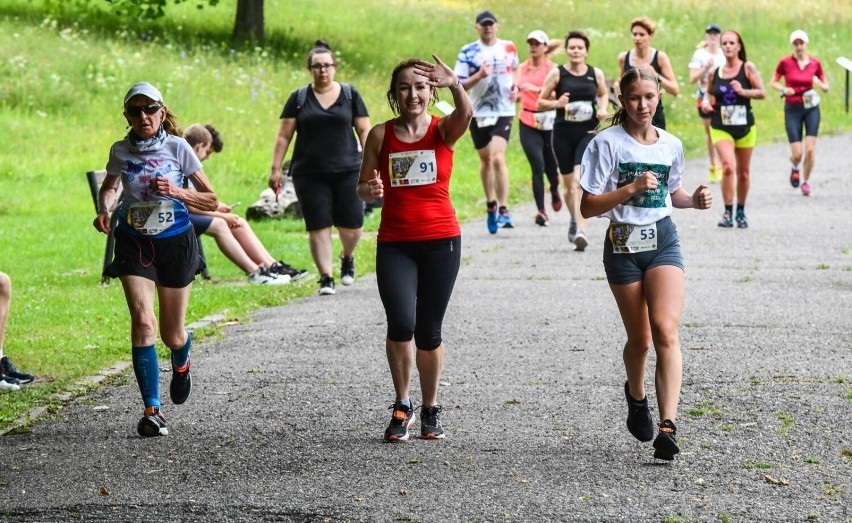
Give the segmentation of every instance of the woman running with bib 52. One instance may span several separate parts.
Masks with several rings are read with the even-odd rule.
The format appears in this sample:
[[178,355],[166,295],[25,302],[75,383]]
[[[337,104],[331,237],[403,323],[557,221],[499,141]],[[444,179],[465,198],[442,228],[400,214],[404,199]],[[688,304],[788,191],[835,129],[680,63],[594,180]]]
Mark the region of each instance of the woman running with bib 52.
[[677,230],[670,217],[673,207],[707,209],[712,205],[712,192],[702,184],[691,195],[682,187],[684,158],[681,140],[651,124],[660,98],[660,82],[652,69],[636,68],[627,71],[619,81],[621,106],[612,117],[612,126],[599,133],[588,145],[581,166],[580,182],[583,192],[581,210],[584,216],[603,216],[611,220],[604,245],[603,260],[607,279],[618,306],[627,335],[623,355],[627,376],[624,389],[628,406],[627,426],[632,435],[643,442],[654,438],[654,429],[645,391],[644,378],[650,345],[653,341],[657,359],[655,380],[660,419],[659,430],[653,444],[656,459],[672,460],[678,452],[675,423],[682,380],[682,362],[678,331],[685,291],[684,266]]

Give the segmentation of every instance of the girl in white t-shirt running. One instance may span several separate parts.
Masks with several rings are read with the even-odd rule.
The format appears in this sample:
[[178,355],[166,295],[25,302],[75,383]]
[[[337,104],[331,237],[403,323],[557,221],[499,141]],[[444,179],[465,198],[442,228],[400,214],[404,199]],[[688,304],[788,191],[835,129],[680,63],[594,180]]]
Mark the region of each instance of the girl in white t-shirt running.
[[656,459],[672,460],[678,452],[675,422],[682,380],[682,362],[678,330],[685,288],[683,262],[677,231],[670,218],[673,207],[708,209],[712,202],[712,192],[702,184],[691,194],[681,187],[684,164],[681,140],[651,124],[661,95],[660,82],[651,68],[635,68],[627,71],[619,81],[621,108],[613,115],[612,126],[599,133],[590,143],[583,156],[580,173],[580,184],[583,190],[581,212],[585,217],[602,216],[611,220],[604,246],[603,259],[607,278],[621,314],[627,335],[623,356],[627,374],[625,393],[628,404],[627,428],[640,442],[654,439],[654,429],[644,387],[645,369],[652,340],[656,351],[657,363],[655,384],[661,423],[654,444]]

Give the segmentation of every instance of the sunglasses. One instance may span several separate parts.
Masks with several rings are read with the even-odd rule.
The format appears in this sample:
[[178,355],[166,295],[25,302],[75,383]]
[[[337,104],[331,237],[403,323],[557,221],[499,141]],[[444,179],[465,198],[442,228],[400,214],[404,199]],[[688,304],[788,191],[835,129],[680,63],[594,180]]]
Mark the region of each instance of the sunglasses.
[[143,111],[148,115],[154,115],[164,106],[157,103],[153,103],[142,106],[127,106],[125,109],[126,114],[132,117],[136,117],[140,116]]

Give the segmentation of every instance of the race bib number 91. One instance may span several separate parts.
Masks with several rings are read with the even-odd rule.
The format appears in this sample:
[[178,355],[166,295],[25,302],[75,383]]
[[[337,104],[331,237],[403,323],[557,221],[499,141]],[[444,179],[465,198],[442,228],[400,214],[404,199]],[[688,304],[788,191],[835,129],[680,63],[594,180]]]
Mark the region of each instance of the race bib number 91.
[[147,235],[157,235],[171,227],[175,222],[175,214],[173,201],[167,200],[156,200],[147,202],[137,202],[129,206],[127,216],[128,224],[142,234]]
[[417,150],[389,154],[389,166],[391,187],[426,185],[436,183],[437,179],[437,164],[434,150]]
[[622,253],[634,253],[648,251],[657,249],[657,232],[656,223],[643,226],[638,226],[627,224],[622,224],[612,223],[609,228],[608,234],[613,247],[613,252],[617,254]]

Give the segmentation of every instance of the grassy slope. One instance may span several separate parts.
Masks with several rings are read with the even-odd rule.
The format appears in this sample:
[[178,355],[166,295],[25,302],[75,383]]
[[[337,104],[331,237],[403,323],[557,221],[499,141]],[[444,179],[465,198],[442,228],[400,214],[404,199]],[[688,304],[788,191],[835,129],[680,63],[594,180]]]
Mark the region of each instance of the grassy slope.
[[[353,83],[364,95],[375,123],[390,116],[383,100],[389,69],[401,59],[435,53],[451,63],[460,45],[476,38],[471,23],[480,3],[455,1],[405,2],[398,1],[266,0],[266,20],[269,40],[265,48],[232,49],[225,43],[230,33],[235,1],[223,1],[218,8],[197,11],[191,3],[169,8],[169,17],[155,24],[128,25],[97,1],[84,12],[73,2],[60,3],[66,11],[48,15],[40,0],[0,0],[0,268],[14,279],[14,298],[5,349],[22,368],[39,374],[41,385],[4,398],[0,408],[0,426],[75,380],[127,356],[128,320],[120,285],[97,287],[104,239],[91,228],[92,204],[83,176],[87,170],[103,167],[109,145],[125,131],[120,113],[121,97],[131,83],[144,79],[158,85],[184,125],[197,121],[213,122],[223,134],[226,149],[204,165],[223,201],[252,203],[264,185],[280,107],[289,92],[309,79],[303,67],[304,54],[316,37],[327,39],[340,54],[339,79]],[[683,138],[691,157],[703,154],[703,141],[686,78],[686,64],[708,21],[739,29],[767,83],[779,57],[789,52],[786,37],[793,28],[804,27],[812,35],[811,51],[822,59],[834,89],[824,99],[822,133],[849,131],[852,122],[842,109],[842,71],[833,63],[852,39],[852,5],[825,0],[791,4],[780,10],[773,1],[739,2],[724,0],[711,4],[707,2],[504,2],[495,10],[502,24],[500,36],[521,43],[529,31],[540,27],[556,38],[578,27],[592,37],[590,62],[614,77],[617,53],[630,47],[628,19],[643,13],[653,17],[659,25],[655,45],[669,53],[682,84],[682,97],[665,97],[670,130]],[[313,283],[276,290],[218,283],[242,280],[242,276],[208,240],[206,248],[217,284],[195,285],[189,321],[217,312],[236,319],[253,309],[284,303],[289,297],[314,291]],[[255,229],[274,254],[302,267],[312,266],[300,222],[259,223]],[[456,157],[454,198],[462,219],[479,214],[482,201],[474,152],[463,142]],[[782,103],[774,96],[755,105],[762,141],[783,139]],[[529,201],[526,164],[515,135],[508,154],[515,199]],[[370,237],[361,250],[360,270],[371,270]],[[694,173],[696,184],[704,173]]]

